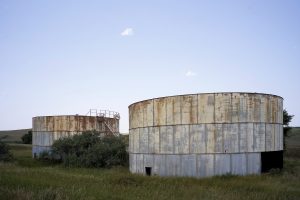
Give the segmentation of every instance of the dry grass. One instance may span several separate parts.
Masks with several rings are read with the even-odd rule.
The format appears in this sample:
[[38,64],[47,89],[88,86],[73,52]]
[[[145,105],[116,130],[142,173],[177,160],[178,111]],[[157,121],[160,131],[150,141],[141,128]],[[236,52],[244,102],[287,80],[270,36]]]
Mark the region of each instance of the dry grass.
[[[284,171],[279,172],[277,171],[259,176],[223,176],[204,179],[186,178],[172,178],[148,177],[130,174],[127,168],[99,169],[71,168],[65,168],[59,165],[51,165],[39,162],[31,159],[31,145],[11,145],[13,154],[15,155],[15,161],[11,163],[0,163],[0,199],[58,199],[152,199],[228,199],[232,200],[249,199],[300,199],[300,161],[298,152],[292,152],[300,146],[300,137],[297,135],[289,138],[292,144],[288,142],[288,147],[291,147],[285,157]],[[298,128],[294,134],[300,134]]]

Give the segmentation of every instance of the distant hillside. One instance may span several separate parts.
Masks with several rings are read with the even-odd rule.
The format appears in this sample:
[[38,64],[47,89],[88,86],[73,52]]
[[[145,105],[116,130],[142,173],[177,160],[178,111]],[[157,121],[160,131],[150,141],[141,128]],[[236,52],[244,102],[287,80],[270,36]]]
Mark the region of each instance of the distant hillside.
[[0,137],[2,141],[7,142],[22,142],[21,138],[24,134],[28,133],[29,130],[32,130],[30,129],[22,129],[18,130],[14,130],[4,131],[0,131]]

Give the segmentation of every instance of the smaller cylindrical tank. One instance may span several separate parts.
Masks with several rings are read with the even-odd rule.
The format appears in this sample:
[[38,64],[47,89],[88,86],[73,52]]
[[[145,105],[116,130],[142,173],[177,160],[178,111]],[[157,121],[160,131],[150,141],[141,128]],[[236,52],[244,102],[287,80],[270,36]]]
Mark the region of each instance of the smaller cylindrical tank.
[[60,138],[64,137],[68,137],[77,134],[81,134],[86,131],[92,131],[94,130],[102,134],[107,135],[119,135],[119,121],[120,117],[119,113],[111,111],[101,111],[101,112],[90,110],[89,115],[73,115],[51,116],[43,116],[33,117],[32,122],[32,153],[33,157],[37,157],[41,152],[48,151],[50,150],[53,143]]

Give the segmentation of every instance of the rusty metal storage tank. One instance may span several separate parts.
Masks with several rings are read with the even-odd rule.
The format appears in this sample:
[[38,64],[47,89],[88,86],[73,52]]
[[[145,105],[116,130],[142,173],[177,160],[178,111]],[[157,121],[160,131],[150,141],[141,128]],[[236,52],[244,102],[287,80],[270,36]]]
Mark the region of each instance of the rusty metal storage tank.
[[81,134],[85,131],[90,131],[94,130],[106,135],[111,135],[109,134],[118,135],[119,133],[119,121],[120,117],[119,113],[112,111],[91,109],[87,115],[72,115],[50,116],[43,116],[33,117],[32,122],[32,156],[37,157],[41,152],[50,150],[52,145],[54,141],[59,139],[59,138],[71,136],[75,134]]
[[283,154],[283,97],[269,94],[232,92],[228,93],[204,93],[156,98],[134,103],[129,106],[129,138],[130,172],[149,175],[205,177],[227,174],[245,175],[250,174],[259,174],[272,168],[282,168]]

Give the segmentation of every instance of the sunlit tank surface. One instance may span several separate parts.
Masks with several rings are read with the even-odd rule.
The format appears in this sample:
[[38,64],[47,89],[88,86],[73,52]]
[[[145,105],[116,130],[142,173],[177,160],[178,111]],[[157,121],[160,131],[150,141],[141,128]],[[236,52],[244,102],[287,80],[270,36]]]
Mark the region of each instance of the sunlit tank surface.
[[78,115],[52,116],[43,116],[33,117],[32,122],[32,130],[33,134],[32,143],[32,151],[33,157],[37,157],[41,152],[50,150],[53,143],[56,140],[63,137],[68,137],[77,134],[81,134],[86,131],[90,131],[94,130],[103,134],[107,135],[111,134],[115,135],[119,134],[119,113],[113,112],[113,115],[108,115],[102,114],[94,116]]
[[245,175],[250,174],[260,174],[263,167],[262,152],[274,152],[278,162],[282,164],[283,136],[283,98],[275,95],[255,93],[228,92],[230,93],[204,93],[156,98],[134,103],[129,106],[129,138],[130,172],[149,175],[205,177],[227,174]]

